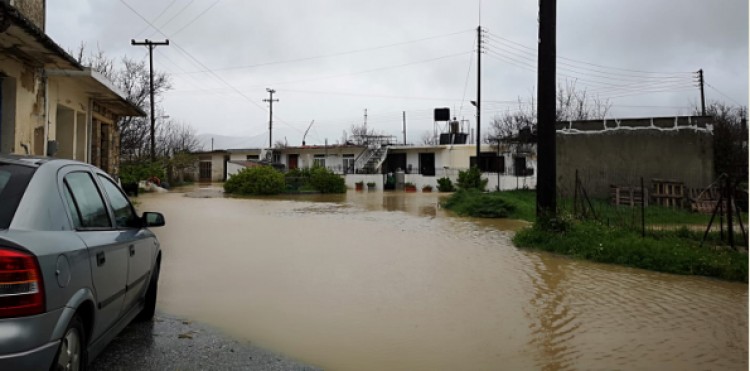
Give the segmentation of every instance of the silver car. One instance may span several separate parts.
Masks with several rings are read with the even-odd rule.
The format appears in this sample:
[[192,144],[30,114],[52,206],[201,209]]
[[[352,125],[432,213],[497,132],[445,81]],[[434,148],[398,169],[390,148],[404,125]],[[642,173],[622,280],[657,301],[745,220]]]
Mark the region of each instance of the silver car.
[[154,314],[161,258],[161,252],[158,240],[148,227],[164,226],[162,214],[146,212],[139,218],[127,197],[111,177],[94,166],[75,161],[6,155],[0,155],[0,370],[82,370],[133,319],[151,320]]

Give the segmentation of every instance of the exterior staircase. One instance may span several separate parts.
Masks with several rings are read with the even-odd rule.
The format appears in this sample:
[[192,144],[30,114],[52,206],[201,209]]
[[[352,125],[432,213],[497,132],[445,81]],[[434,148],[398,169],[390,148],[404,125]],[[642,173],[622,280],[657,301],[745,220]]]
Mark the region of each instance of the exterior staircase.
[[379,146],[368,147],[355,161],[355,168],[357,173],[372,174],[377,173],[382,164],[385,160],[387,154],[388,148],[387,146]]

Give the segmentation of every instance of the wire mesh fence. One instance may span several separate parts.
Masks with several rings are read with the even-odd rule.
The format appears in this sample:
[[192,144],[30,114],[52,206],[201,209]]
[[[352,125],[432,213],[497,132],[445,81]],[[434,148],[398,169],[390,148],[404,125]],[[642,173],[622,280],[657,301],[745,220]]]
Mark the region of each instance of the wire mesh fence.
[[636,173],[576,170],[573,174],[560,174],[559,178],[567,181],[558,183],[558,209],[563,213],[581,220],[594,220],[606,225],[637,231],[644,236],[648,235],[657,237],[671,234],[698,239],[704,242],[735,247],[748,246],[747,229],[747,190],[738,186],[738,181],[723,175],[709,181],[699,181],[702,175],[697,175],[691,179],[681,179],[665,174],[658,177],[644,177]]

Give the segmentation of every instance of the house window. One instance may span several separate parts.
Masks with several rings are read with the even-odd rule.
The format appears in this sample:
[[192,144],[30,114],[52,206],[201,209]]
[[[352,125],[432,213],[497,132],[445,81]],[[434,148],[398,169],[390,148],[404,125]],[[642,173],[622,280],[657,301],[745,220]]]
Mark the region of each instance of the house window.
[[282,153],[274,152],[272,157],[273,159],[273,163],[281,163],[281,154]]
[[353,154],[345,154],[341,157],[343,157],[342,163],[343,169],[344,174],[353,173],[355,169],[354,170],[355,159]]
[[246,155],[246,160],[257,160],[259,159],[259,155]]
[[314,155],[313,163],[313,167],[323,167],[323,169],[326,165],[326,160],[324,156],[325,155]]

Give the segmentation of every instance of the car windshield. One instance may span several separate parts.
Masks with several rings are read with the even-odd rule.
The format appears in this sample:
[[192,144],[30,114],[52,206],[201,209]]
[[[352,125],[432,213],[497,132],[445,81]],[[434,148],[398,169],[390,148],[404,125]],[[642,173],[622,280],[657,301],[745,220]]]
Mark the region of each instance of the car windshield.
[[35,170],[34,168],[18,165],[0,163],[0,230],[8,228],[29,182]]

